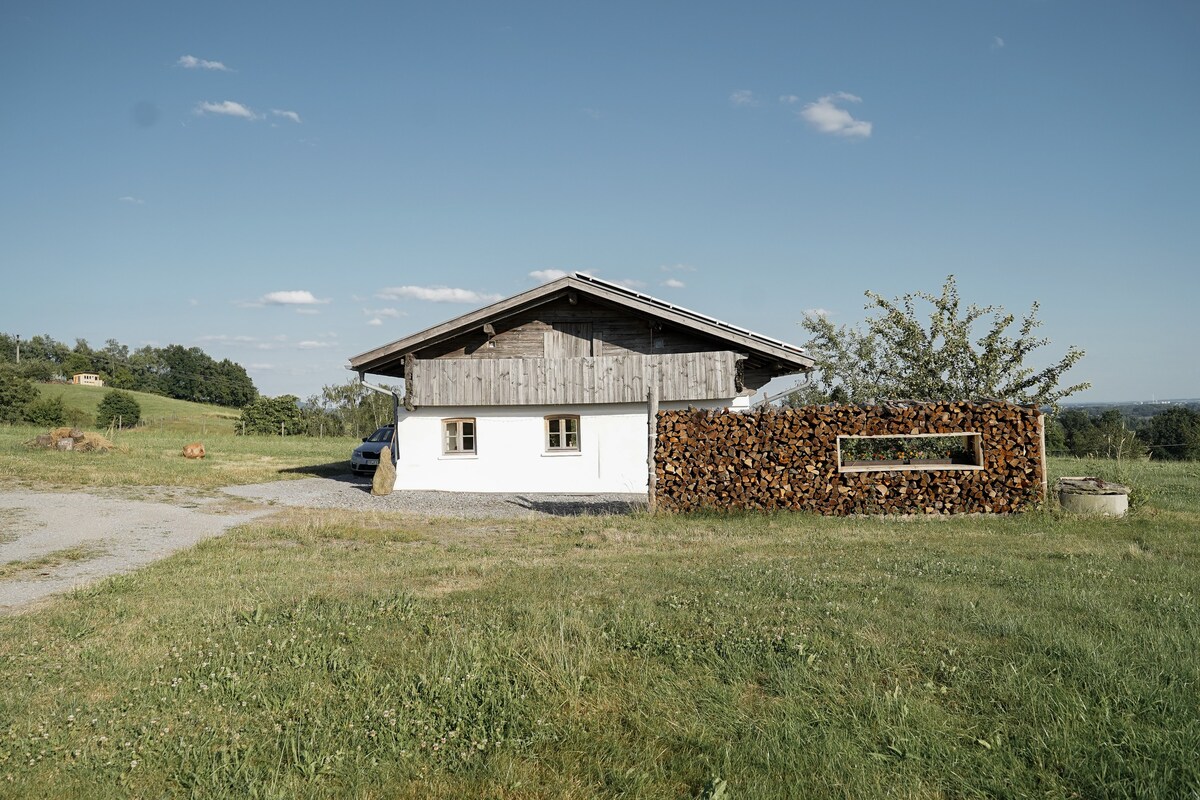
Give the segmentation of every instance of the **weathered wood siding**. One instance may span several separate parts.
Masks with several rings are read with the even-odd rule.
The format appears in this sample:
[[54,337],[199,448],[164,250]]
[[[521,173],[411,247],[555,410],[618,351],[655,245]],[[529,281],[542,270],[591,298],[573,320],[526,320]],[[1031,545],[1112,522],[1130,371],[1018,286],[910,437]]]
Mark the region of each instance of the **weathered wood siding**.
[[711,351],[722,343],[664,325],[653,325],[651,320],[630,314],[626,310],[583,300],[573,304],[563,298],[494,322],[495,335],[489,336],[479,329],[416,351],[419,359],[452,358],[497,359],[520,357],[529,358],[587,356],[608,356],[632,353],[645,355]]
[[645,402],[652,373],[662,401],[688,401],[735,397],[738,393],[736,386],[738,354],[727,351],[656,355],[631,354],[569,358],[448,358],[411,360],[408,401],[416,407],[439,406],[537,405]]

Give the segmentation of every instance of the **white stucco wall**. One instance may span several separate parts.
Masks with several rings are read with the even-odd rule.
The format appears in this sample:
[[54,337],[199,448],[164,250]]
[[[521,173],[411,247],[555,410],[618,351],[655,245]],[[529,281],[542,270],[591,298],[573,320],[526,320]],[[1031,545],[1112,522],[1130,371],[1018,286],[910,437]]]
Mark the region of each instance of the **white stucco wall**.
[[[429,407],[401,413],[397,429],[397,489],[491,492],[595,493],[604,492],[634,493],[647,491],[647,405],[639,403],[569,406]],[[544,417],[553,414],[577,414],[580,418],[580,451],[569,453],[547,453]],[[476,454],[467,455],[443,455],[443,419],[471,417],[476,421]],[[661,403],[662,410],[685,408],[727,408],[733,399],[703,402]]]

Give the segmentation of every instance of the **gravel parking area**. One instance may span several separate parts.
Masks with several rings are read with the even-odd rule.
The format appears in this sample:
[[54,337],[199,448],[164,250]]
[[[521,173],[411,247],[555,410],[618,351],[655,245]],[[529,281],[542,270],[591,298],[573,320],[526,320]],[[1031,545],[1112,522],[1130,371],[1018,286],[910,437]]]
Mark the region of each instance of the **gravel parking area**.
[[371,496],[371,478],[345,475],[331,478],[313,478],[231,487],[222,490],[232,495],[256,501],[297,507],[404,512],[427,516],[463,518],[570,516],[610,514],[626,514],[646,507],[645,494],[540,494],[466,493],[431,491],[398,491],[383,497]]

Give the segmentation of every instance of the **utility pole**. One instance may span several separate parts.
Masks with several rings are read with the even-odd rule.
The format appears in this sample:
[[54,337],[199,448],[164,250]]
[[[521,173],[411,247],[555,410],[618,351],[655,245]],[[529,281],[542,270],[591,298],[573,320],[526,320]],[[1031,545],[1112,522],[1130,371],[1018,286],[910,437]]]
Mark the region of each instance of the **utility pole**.
[[16,364],[19,365],[20,361],[20,336],[18,333],[15,337],[16,341]]

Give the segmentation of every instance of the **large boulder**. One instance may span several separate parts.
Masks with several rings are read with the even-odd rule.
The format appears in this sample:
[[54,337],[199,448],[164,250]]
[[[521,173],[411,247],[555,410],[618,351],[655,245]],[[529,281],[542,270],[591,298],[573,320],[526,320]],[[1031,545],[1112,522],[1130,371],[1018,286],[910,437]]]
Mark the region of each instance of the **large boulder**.
[[384,446],[380,452],[379,463],[374,474],[371,493],[375,496],[386,496],[393,491],[396,480],[396,469],[393,463],[390,447]]

